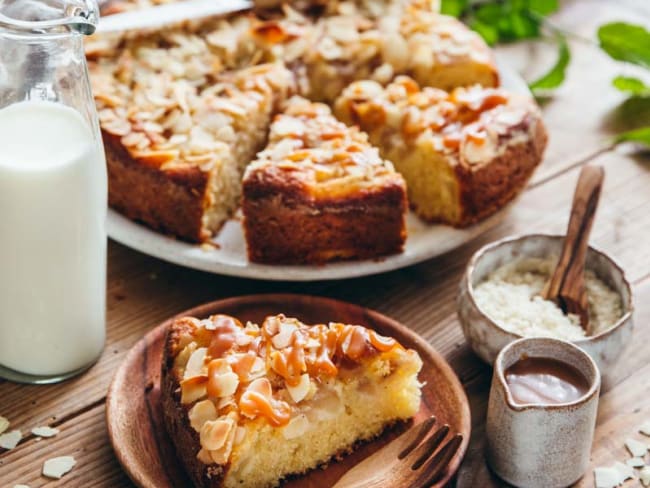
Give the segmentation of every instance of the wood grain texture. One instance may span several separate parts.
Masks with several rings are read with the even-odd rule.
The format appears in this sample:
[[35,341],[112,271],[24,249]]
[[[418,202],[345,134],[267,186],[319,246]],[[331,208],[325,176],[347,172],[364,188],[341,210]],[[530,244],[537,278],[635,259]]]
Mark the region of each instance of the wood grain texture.
[[[593,455],[593,465],[611,464],[614,460],[627,458],[623,443],[640,421],[650,420],[648,370],[650,331],[646,325],[650,320],[650,159],[647,154],[628,153],[624,148],[593,157],[607,142],[606,137],[621,128],[650,121],[650,101],[637,100],[623,103],[625,97],[609,85],[616,74],[648,76],[639,70],[615,63],[591,44],[571,40],[573,58],[566,82],[555,96],[542,106],[551,137],[545,161],[529,187],[505,221],[493,230],[451,253],[410,268],[377,276],[330,283],[273,283],[221,277],[176,267],[110,242],[107,304],[108,344],[98,364],[80,377],[60,385],[31,387],[0,381],[0,415],[7,416],[15,427],[27,431],[35,425],[54,424],[63,429],[59,436],[43,441],[26,440],[12,451],[0,452],[0,486],[27,483],[33,488],[47,483],[39,474],[46,457],[74,453],[79,463],[68,476],[47,486],[127,488],[133,486],[119,466],[108,443],[104,418],[104,400],[111,378],[131,346],[163,319],[191,306],[213,299],[252,293],[295,292],[329,296],[354,302],[392,316],[426,338],[450,363],[462,381],[469,398],[473,428],[472,444],[456,483],[460,488],[500,486],[487,478],[482,453],[482,433],[491,369],[476,358],[465,344],[456,317],[455,301],[459,279],[470,255],[482,245],[509,234],[541,231],[562,233],[566,227],[579,165],[588,160],[604,166],[607,176],[590,241],[620,261],[635,289],[636,303],[634,338],[619,365],[610,373],[604,384]],[[593,40],[596,26],[606,21],[627,20],[650,25],[650,3],[641,1],[577,0],[565,2],[556,22]],[[498,49],[531,80],[554,60],[555,49],[545,44],[518,44]],[[587,473],[582,486],[593,486],[592,473]]]
[[[203,318],[219,313],[233,316],[244,322],[262,323],[265,317],[282,312],[309,324],[331,321],[363,325],[378,331],[382,335],[393,337],[404,346],[418,351],[424,363],[419,379],[424,383],[421,408],[415,417],[416,423],[434,414],[440,425],[449,424],[452,434],[461,433],[464,438],[459,450],[452,460],[447,471],[436,486],[442,486],[458,468],[467,446],[470,430],[469,406],[461,385],[442,357],[427,343],[401,324],[373,311],[340,301],[302,295],[278,294],[265,294],[226,299],[199,306],[180,314]],[[120,461],[134,481],[144,488],[171,488],[188,484],[165,431],[160,404],[160,369],[164,336],[171,321],[166,321],[150,332],[134,346],[118,370],[110,388],[107,403],[107,417],[109,434]],[[286,487],[317,488],[333,484],[351,467],[381,447],[400,431],[394,429],[391,433],[363,446],[340,462],[331,463],[326,470],[318,470],[286,483]]]

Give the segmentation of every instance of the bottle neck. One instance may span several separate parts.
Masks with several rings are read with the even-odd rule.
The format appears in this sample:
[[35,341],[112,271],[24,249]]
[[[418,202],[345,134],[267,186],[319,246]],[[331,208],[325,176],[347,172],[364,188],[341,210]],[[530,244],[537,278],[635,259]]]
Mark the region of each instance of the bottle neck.
[[99,17],[98,7],[95,0],[0,0],[0,32],[12,33],[16,35],[46,36],[72,34],[83,34],[88,35],[94,33]]

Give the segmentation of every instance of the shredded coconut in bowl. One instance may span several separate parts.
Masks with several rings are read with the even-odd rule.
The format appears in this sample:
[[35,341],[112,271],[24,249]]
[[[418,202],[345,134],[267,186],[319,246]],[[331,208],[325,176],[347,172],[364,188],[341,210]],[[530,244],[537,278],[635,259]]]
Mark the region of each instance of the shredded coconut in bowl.
[[[544,258],[521,258],[501,266],[490,274],[487,279],[474,288],[474,296],[476,303],[483,312],[505,330],[527,337],[540,336],[548,336],[571,341],[585,338],[585,333],[580,324],[579,316],[572,314],[565,315],[555,303],[543,299],[539,296],[555,267],[557,257]],[[585,274],[585,283],[587,290],[590,320],[595,335],[611,327],[623,314],[621,297],[591,271],[587,270]]]

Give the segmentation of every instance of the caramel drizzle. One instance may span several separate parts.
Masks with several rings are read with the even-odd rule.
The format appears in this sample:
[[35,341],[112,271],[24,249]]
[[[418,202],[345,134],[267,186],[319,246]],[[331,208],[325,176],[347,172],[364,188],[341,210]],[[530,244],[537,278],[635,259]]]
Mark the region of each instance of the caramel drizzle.
[[238,335],[242,333],[242,324],[235,318],[225,315],[216,315],[210,318],[215,325],[214,332],[207,353],[211,358],[219,358],[232,349],[236,344]]
[[[303,374],[307,373],[312,377],[326,376],[333,377],[338,374],[340,363],[346,359],[355,362],[402,347],[397,341],[360,326],[337,323],[323,324],[307,327],[294,319],[288,319],[283,315],[267,317],[260,329],[254,328],[246,329],[237,319],[224,315],[216,315],[208,319],[212,325],[205,331],[211,334],[206,359],[208,363],[208,375],[201,380],[207,383],[207,395],[214,400],[223,396],[220,380],[224,374],[235,374],[240,379],[235,397],[240,396],[237,404],[241,413],[251,419],[263,417],[275,426],[284,426],[290,421],[291,407],[287,402],[273,398],[273,387],[267,378],[258,378],[249,383],[251,371],[258,357],[265,360],[267,370],[271,369],[284,380],[287,386],[298,386]],[[274,345],[274,339],[281,341],[284,346],[277,349]]]

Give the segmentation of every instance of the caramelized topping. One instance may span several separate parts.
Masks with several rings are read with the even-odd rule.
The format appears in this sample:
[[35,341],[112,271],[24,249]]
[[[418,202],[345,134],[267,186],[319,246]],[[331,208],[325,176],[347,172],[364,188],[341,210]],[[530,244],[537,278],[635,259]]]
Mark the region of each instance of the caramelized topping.
[[232,317],[224,315],[215,315],[212,319],[214,333],[208,350],[208,355],[214,358],[218,358],[222,356],[236,345],[237,341],[237,337],[242,328],[242,324]]
[[483,151],[489,151],[498,145],[500,135],[509,134],[516,130],[527,130],[527,126],[522,124],[527,115],[537,111],[532,101],[523,97],[508,94],[500,89],[477,86],[457,88],[450,93],[431,87],[420,88],[411,78],[400,76],[385,88],[373,81],[354,82],[350,85],[336,103],[336,112],[341,120],[359,125],[362,129],[367,131],[389,141],[394,134],[400,134],[408,141],[418,140],[421,136],[431,139],[436,150],[459,152],[466,161],[473,159],[462,149],[469,145],[474,152],[479,148]]
[[[293,97],[287,103],[284,113],[277,115],[270,129],[269,144],[247,168],[244,179],[250,178],[258,171],[273,167],[300,176],[301,180],[315,183],[332,182],[349,179],[360,182],[382,177],[398,180],[402,178],[394,170],[391,163],[382,159],[377,150],[368,143],[367,136],[355,127],[349,127],[335,118],[327,105],[311,102],[299,97]],[[381,114],[377,114],[375,122],[382,123]]]
[[[182,405],[194,404],[188,413],[191,425],[200,434],[203,459],[211,459],[215,462],[226,462],[232,448],[237,424],[241,417],[249,419],[263,418],[276,427],[288,425],[292,418],[293,407],[316,393],[319,383],[323,378],[337,376],[339,370],[377,355],[403,349],[396,341],[360,326],[335,323],[307,326],[296,319],[280,315],[267,317],[260,328],[251,322],[245,326],[235,319],[224,315],[216,315],[205,320],[179,319],[177,323],[182,326],[182,348],[176,358],[179,369],[184,373],[180,385]],[[197,342],[187,342],[193,336]]]
[[254,418],[261,416],[267,419],[272,425],[277,427],[288,424],[291,412],[290,407],[286,402],[274,400],[272,394],[272,388],[268,379],[264,378],[259,378],[251,383],[241,397],[239,404],[240,410],[242,414],[250,418]]

